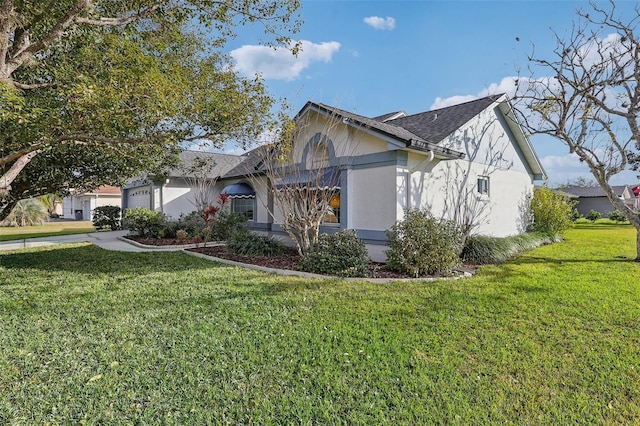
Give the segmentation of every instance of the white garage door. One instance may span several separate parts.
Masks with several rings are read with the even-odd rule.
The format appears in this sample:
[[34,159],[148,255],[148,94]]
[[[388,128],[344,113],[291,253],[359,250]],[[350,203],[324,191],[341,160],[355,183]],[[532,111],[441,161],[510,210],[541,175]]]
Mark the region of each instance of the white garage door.
[[148,185],[144,187],[140,187],[129,189],[127,192],[127,208],[143,207],[149,209],[151,206],[151,189]]

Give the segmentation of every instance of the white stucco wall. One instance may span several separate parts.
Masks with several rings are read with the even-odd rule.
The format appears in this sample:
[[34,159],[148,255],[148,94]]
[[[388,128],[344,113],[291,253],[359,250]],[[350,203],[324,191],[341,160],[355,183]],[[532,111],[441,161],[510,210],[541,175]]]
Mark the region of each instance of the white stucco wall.
[[[358,229],[384,231],[396,222],[399,194],[403,193],[403,188],[398,186],[398,182],[404,181],[403,177],[399,177],[395,166],[387,166],[383,167],[351,170],[348,174],[347,193],[348,200],[347,211],[347,228]],[[400,195],[401,199],[406,197]]]
[[156,204],[162,203],[162,212],[168,217],[174,219],[178,219],[182,213],[186,215],[196,210],[195,202],[192,190],[188,185],[188,184],[181,180],[177,181],[171,179],[169,182],[162,186],[161,200],[156,200]]
[[[474,229],[474,233],[502,237],[522,233],[526,228],[526,217],[524,210],[526,196],[533,191],[533,183],[529,174],[516,169],[502,169],[481,164],[471,163],[465,160],[451,160],[441,161],[435,160],[419,170],[412,169],[409,192],[410,206],[414,208],[428,208],[435,217],[454,219],[457,211],[470,215],[478,226]],[[477,180],[480,176],[489,178],[489,195],[482,195],[477,192]],[[414,157],[410,164],[416,164],[418,160]]]

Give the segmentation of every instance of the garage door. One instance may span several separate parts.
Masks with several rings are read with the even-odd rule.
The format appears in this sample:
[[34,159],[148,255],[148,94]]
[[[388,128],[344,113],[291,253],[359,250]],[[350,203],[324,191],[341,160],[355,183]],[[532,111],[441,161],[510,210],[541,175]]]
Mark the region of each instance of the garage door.
[[149,209],[151,206],[151,189],[148,185],[144,187],[140,187],[128,189],[127,194],[127,208],[143,207]]

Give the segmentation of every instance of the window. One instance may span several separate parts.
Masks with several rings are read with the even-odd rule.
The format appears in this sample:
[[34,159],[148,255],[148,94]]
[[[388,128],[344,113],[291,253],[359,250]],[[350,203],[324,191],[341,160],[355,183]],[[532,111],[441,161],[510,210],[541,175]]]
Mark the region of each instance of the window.
[[307,168],[312,169],[316,169],[325,168],[329,166],[330,158],[328,147],[325,143],[316,143],[311,149],[309,153],[309,157],[307,159]]
[[254,220],[254,202],[255,198],[232,198],[231,203],[231,208],[232,212],[237,213],[243,214],[248,220]]
[[478,178],[477,183],[477,190],[480,195],[483,195],[488,196],[489,194],[489,177],[483,176],[482,176]]
[[340,224],[340,192],[338,191],[334,192],[330,199],[329,204],[330,208],[323,220],[323,225],[332,224]]

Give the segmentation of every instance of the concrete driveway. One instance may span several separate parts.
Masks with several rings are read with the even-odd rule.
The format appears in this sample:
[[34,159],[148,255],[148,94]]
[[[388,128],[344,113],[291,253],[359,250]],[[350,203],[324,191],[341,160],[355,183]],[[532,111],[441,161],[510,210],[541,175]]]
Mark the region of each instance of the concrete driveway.
[[111,231],[82,234],[58,236],[42,237],[0,242],[0,251],[13,250],[23,248],[41,247],[58,244],[86,242],[92,243],[106,250],[133,252],[164,251],[178,251],[184,249],[181,247],[153,248],[148,248],[140,247],[122,240],[122,237],[128,234],[128,230],[122,230],[118,231]]

